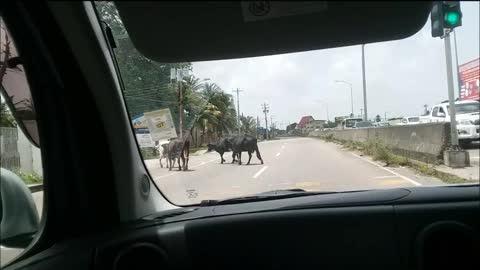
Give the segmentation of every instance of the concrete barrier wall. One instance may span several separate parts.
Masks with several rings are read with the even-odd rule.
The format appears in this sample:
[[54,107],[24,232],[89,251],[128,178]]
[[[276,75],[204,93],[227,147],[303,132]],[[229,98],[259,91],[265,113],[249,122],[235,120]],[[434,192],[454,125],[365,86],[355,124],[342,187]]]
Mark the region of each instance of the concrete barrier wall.
[[397,126],[371,128],[334,130],[311,132],[308,136],[326,136],[333,133],[333,138],[364,143],[368,141],[377,139],[397,153],[414,159],[431,162],[437,162],[443,159],[443,151],[446,147],[449,141],[449,135],[450,123],[425,123],[425,124]]

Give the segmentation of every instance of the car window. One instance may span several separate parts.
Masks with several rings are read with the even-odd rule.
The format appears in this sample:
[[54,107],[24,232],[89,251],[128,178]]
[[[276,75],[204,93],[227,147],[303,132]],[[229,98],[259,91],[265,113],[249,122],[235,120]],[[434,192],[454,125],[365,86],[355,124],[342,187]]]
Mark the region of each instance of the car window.
[[[0,80],[1,84],[0,99],[0,192],[0,220],[1,232],[0,243],[0,266],[4,266],[16,258],[30,242],[38,229],[39,223],[43,211],[43,173],[40,149],[30,141],[29,134],[34,142],[39,144],[38,134],[36,130],[36,116],[27,79],[23,65],[17,62],[20,56],[17,52],[14,41],[8,32],[8,28],[0,15]],[[14,107],[19,113],[18,118],[14,117],[8,103]],[[17,120],[25,123],[26,131],[21,129]],[[15,240],[11,240],[18,235],[23,235]],[[33,205],[28,204],[33,201]]]
[[[197,205],[206,200],[219,200],[251,195],[274,190],[301,189],[308,191],[343,191],[405,187],[413,185],[404,179],[414,179],[422,185],[446,185],[449,180],[440,180],[434,172],[426,176],[409,164],[411,159],[421,159],[429,164],[443,163],[444,138],[432,136],[445,134],[445,123],[409,126],[407,133],[405,127],[395,127],[410,119],[416,123],[429,105],[442,103],[448,95],[445,73],[444,40],[432,37],[430,22],[410,37],[400,40],[319,50],[236,59],[194,62],[189,61],[173,63],[146,58],[135,46],[136,36],[123,21],[112,1],[94,2],[99,20],[111,30],[113,37],[113,55],[118,64],[125,102],[144,163],[154,184],[169,201],[178,206]],[[462,2],[463,24],[455,30],[458,46],[458,65],[478,58],[478,3]],[[381,129],[352,129],[355,124],[366,127],[381,119],[392,124]],[[183,27],[168,25],[156,25],[151,38],[169,39],[161,33],[167,27]],[[442,111],[437,104],[432,112],[435,117]],[[380,168],[388,166],[402,177]],[[432,151],[425,149],[431,143],[436,144]],[[362,70],[362,54],[367,68]],[[153,25],[143,27],[150,32]],[[406,167],[405,171],[395,171],[400,167]],[[196,43],[195,36],[187,42]],[[316,128],[321,123],[325,129]],[[362,159],[372,161],[376,166]]]
[[445,112],[443,108],[444,107],[439,107],[439,111],[437,112],[442,113],[444,114],[444,115],[438,117],[445,117],[445,116]]

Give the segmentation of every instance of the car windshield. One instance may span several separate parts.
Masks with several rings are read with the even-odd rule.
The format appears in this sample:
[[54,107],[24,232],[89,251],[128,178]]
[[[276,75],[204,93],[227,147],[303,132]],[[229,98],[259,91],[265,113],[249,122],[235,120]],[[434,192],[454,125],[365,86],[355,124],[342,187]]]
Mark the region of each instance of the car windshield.
[[[472,103],[467,103],[455,104],[456,113],[459,114],[475,113],[479,113],[480,111],[480,102],[470,102]],[[448,105],[447,107],[450,113],[450,109]]]
[[356,118],[358,119],[347,119],[345,122],[345,126],[348,127],[352,127],[356,124],[355,123],[362,121],[362,119],[360,118]]
[[[368,44],[256,57],[194,62],[162,63],[148,58],[134,46],[132,31],[139,31],[140,26],[129,28],[133,23],[125,25],[113,2],[94,2],[103,27],[109,27],[113,35],[113,60],[117,62],[125,102],[144,163],[155,186],[171,203],[181,206],[200,204],[203,200],[222,200],[276,190],[297,189],[308,191],[347,191],[450,184],[452,179],[432,165],[420,172],[412,160],[432,164],[444,164],[442,150],[450,143],[442,137],[450,126],[434,117],[428,118],[429,125],[402,126],[402,119],[409,117],[409,122],[419,122],[419,115],[426,115],[425,111],[448,97],[444,47],[444,39],[432,37],[430,20],[416,33],[405,39]],[[454,30],[458,47],[458,66],[478,58],[479,38],[479,2],[462,2],[463,24]],[[459,141],[469,143],[468,150],[474,167],[470,172],[455,169],[455,183],[464,183],[466,175],[478,182],[478,129],[476,133],[459,133]],[[455,98],[477,98],[470,89],[479,81],[474,70],[460,70],[460,90],[456,84],[457,75],[453,73]],[[177,25],[145,25],[143,29],[154,29],[151,40],[169,39],[161,30],[170,27],[181,27]],[[457,113],[478,112],[478,103],[458,105]],[[197,43],[194,36],[190,38],[183,42]],[[452,51],[456,51],[452,32]]]

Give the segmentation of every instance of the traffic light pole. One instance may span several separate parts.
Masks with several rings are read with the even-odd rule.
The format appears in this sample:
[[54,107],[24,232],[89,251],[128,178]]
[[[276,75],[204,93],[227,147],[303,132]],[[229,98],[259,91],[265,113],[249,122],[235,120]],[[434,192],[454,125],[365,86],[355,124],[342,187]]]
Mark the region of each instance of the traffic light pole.
[[446,60],[447,77],[449,102],[450,126],[451,148],[459,148],[459,144],[458,135],[456,124],[456,111],[455,106],[454,89],[452,65],[451,45],[450,40],[450,33],[448,29],[444,37],[445,52]]

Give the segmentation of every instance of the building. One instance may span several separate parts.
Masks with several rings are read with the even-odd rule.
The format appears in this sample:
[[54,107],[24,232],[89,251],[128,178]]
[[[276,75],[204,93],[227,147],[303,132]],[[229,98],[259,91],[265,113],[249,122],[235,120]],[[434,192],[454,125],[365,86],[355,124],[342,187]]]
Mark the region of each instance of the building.
[[296,129],[304,129],[306,126],[306,124],[314,120],[315,119],[311,116],[303,116],[296,127]]
[[313,120],[309,122],[305,125],[304,132],[302,133],[307,134],[312,131],[317,131],[321,130],[326,122],[326,120]]

